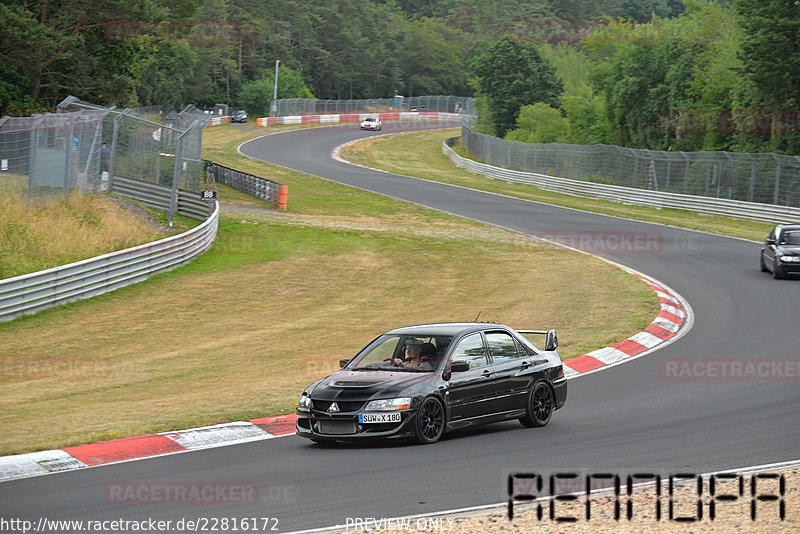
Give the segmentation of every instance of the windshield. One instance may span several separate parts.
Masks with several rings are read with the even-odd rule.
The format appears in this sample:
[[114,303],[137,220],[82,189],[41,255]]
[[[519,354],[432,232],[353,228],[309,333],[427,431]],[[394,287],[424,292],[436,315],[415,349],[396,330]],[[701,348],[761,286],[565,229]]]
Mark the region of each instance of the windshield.
[[785,231],[782,235],[781,244],[786,245],[800,245],[800,231]]
[[376,120],[373,118],[368,118],[364,119],[364,122],[373,122]]
[[375,340],[359,353],[347,367],[350,370],[386,370],[404,372],[433,372],[438,368],[445,351],[453,336],[427,336],[389,335],[385,334]]

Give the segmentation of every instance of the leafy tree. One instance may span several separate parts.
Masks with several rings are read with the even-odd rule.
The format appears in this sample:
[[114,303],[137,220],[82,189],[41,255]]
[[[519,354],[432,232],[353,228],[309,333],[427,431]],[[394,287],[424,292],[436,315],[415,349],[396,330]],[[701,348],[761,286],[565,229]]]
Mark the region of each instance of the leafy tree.
[[462,33],[431,19],[425,18],[416,22],[404,23],[404,37],[397,53],[398,62],[401,67],[401,78],[404,83],[406,96],[443,94],[454,95],[469,94],[468,74],[463,61],[464,52],[463,48],[464,38]]
[[797,130],[796,110],[794,114],[794,124],[787,124],[785,110],[795,110],[800,109],[800,33],[800,3],[789,0],[736,0],[735,5],[744,34],[740,56],[746,81],[751,87],[744,103],[774,111],[769,131],[763,134],[762,139],[769,142],[771,149],[795,153],[800,150],[800,134]]
[[539,102],[535,104],[523,106],[520,111],[517,121],[517,128],[508,132],[505,137],[508,140],[532,143],[562,143],[569,142],[569,123],[559,110],[554,108],[547,104]]
[[[259,80],[245,82],[242,87],[237,99],[237,106],[246,110],[252,114],[265,116],[269,114],[271,104],[274,94],[274,74],[270,74]],[[313,95],[305,84],[300,73],[285,67],[279,67],[278,78],[278,98],[313,98]]]
[[135,46],[121,47],[113,53],[108,53],[103,27],[105,22],[122,18],[135,19],[149,18],[156,19],[165,13],[149,0],[124,1],[120,0],[105,0],[101,2],[86,0],[53,0],[40,2],[9,1],[0,5],[0,56],[13,72],[19,91],[29,96],[32,101],[43,100],[52,105],[69,93],[94,99],[126,99],[134,86],[130,68],[136,55]]
[[487,52],[473,62],[472,68],[476,78],[476,85],[480,93],[487,97],[488,106],[497,135],[504,136],[506,132],[514,127],[519,110],[524,105],[542,102],[556,106],[563,87],[561,80],[557,78],[555,70],[538,52],[535,45],[522,42],[508,35],[488,48]]

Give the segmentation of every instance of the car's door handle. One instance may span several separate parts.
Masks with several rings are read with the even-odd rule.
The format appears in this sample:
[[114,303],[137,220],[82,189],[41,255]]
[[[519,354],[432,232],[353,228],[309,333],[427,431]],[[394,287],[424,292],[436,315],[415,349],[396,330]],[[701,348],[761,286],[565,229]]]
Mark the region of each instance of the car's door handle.
[[528,369],[526,368],[530,367],[530,362],[526,361],[523,361],[520,366],[520,369],[523,370]]
[[491,376],[492,373],[491,370],[487,369],[482,372],[482,374],[484,377],[488,377]]

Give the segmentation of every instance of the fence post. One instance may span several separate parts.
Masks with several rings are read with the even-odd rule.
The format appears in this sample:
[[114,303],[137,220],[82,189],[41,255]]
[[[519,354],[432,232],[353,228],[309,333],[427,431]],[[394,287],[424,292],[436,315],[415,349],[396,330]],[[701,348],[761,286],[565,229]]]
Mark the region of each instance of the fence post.
[[773,200],[773,204],[777,205],[779,198],[779,191],[781,172],[781,165],[779,161],[777,164],[775,182]]
[[111,151],[109,157],[109,166],[108,191],[109,193],[113,192],[113,186],[116,163],[118,144],[119,125],[121,120],[131,109],[127,108],[120,114],[114,120]]
[[38,139],[37,133],[38,129],[37,125],[43,119],[38,119],[34,124],[30,134],[29,164],[28,173],[28,204],[31,205],[34,184],[33,181],[36,158]]
[[172,227],[174,215],[177,210],[177,196],[178,184],[180,176],[180,168],[182,159],[183,147],[183,138],[188,129],[178,137],[176,145],[175,163],[174,164],[170,203],[169,214],[169,226]]
[[685,159],[684,185],[683,189],[683,193],[686,194],[688,190],[688,183],[691,163],[690,158],[683,152],[680,153]]
[[69,174],[72,161],[71,153],[74,151],[78,151],[78,147],[75,141],[74,122],[74,117],[70,116],[70,131],[65,148],[65,158],[64,181],[64,198],[68,199],[69,183]]

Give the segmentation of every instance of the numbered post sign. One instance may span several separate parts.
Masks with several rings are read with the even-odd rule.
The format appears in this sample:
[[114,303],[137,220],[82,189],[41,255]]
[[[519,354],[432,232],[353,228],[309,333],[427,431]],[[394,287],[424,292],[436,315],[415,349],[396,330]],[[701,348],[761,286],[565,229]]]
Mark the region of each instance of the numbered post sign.
[[205,190],[200,192],[201,198],[203,200],[212,200],[216,199],[217,193],[216,191],[210,190]]

